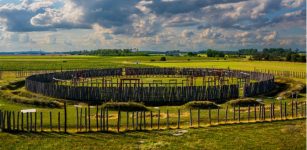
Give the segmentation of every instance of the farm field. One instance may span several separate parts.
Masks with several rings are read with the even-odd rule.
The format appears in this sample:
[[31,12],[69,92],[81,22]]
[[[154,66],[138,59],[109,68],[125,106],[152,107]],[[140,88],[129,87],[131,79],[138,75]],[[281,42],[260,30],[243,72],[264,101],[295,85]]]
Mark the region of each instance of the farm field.
[[226,60],[213,58],[201,57],[189,57],[185,56],[181,57],[170,56],[166,56],[167,61],[163,62],[159,61],[162,56],[125,56],[123,57],[103,56],[40,56],[0,56],[0,70],[54,70],[67,69],[89,68],[122,67],[127,67],[131,66],[136,67],[155,67],[192,67],[225,68],[246,70],[263,69],[272,70],[287,71],[306,72],[306,63],[289,62],[267,61],[250,61],[246,59],[230,58]]

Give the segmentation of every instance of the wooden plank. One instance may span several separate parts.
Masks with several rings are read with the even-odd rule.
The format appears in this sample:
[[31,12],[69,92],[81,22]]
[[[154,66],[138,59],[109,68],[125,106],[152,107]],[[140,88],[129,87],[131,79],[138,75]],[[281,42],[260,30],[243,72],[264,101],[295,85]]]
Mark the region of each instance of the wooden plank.
[[177,129],[180,129],[180,109],[178,109],[178,116],[177,125]]
[[42,133],[43,131],[43,112],[40,112],[40,129]]

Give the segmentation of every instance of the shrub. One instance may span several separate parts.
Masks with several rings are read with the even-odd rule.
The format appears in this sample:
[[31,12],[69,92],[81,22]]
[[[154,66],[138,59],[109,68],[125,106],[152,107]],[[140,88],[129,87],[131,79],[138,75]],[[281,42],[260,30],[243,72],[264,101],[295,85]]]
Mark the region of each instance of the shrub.
[[261,105],[262,103],[255,100],[256,99],[248,98],[243,98],[245,99],[240,99],[232,100],[228,102],[231,106],[240,106],[244,107],[257,105]]
[[108,108],[109,110],[113,110],[130,111],[146,111],[148,110],[145,105],[141,104],[142,103],[130,102],[108,102],[102,105],[103,108]]
[[160,61],[166,61],[166,57],[162,57],[161,56]]
[[219,106],[213,102],[209,101],[193,101],[189,102],[185,104],[184,105],[185,108],[198,109],[207,109],[212,108],[210,109],[215,109],[219,108]]
[[24,86],[25,84],[25,80],[19,80],[21,81],[17,81],[10,83],[9,84],[2,87],[1,86],[1,90],[15,90]]

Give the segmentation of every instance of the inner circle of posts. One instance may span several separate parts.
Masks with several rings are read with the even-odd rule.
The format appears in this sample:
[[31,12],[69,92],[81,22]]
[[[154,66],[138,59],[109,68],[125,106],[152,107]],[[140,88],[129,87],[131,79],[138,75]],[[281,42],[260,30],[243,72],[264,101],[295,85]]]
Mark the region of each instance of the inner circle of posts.
[[[55,98],[67,99],[85,102],[96,103],[101,103],[111,101],[126,102],[130,101],[141,102],[145,104],[155,105],[174,104],[182,104],[190,101],[205,100],[213,101],[217,103],[223,103],[230,99],[238,98],[242,96],[247,97],[258,95],[271,91],[274,87],[274,76],[271,74],[252,71],[247,71],[211,68],[110,68],[106,69],[98,69],[80,70],[48,73],[44,74],[33,75],[26,78],[25,85],[26,89],[32,92]],[[174,78],[179,77],[188,79],[179,83],[174,80],[170,80],[168,84],[157,81],[143,83],[141,79],[144,77],[158,77],[156,76]],[[203,78],[202,84],[195,84],[194,78]],[[108,77],[115,77],[119,79],[116,82],[106,79]],[[229,80],[235,78],[237,82],[228,82]],[[240,89],[244,92],[240,94]]]

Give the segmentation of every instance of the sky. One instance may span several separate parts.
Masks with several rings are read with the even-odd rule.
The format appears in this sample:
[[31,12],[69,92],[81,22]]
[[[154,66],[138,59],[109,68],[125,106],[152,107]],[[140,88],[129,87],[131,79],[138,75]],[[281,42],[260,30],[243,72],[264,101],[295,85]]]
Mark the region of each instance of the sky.
[[152,50],[156,51],[175,50],[193,51],[206,49],[210,48],[220,50],[235,50],[245,48],[255,48],[260,49],[274,47],[279,47],[305,50],[306,44],[306,0],[0,0],[0,51],[7,51],[42,50],[51,52],[60,51],[82,50],[116,48],[137,48],[140,50]]

